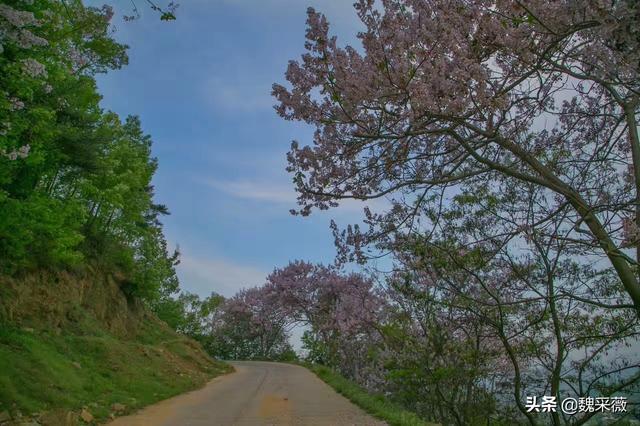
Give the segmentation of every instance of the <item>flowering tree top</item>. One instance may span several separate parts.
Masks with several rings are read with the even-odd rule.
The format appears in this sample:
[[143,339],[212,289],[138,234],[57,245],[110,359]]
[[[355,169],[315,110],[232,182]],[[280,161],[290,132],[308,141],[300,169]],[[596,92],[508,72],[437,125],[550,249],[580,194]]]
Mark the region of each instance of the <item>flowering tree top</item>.
[[421,212],[422,202],[452,186],[462,187],[481,182],[489,189],[498,178],[539,187],[546,195],[544,212],[567,213],[566,225],[575,228],[574,242],[588,252],[596,246],[600,256],[606,256],[635,304],[640,307],[640,285],[636,276],[637,262],[623,248],[638,245],[636,240],[629,241],[629,222],[636,227],[640,221],[635,195],[640,187],[640,155],[636,119],[640,98],[638,16],[637,3],[629,1],[473,1],[361,0],[354,5],[366,29],[358,35],[363,47],[339,46],[324,15],[309,8],[306,52],[299,61],[290,61],[286,74],[289,86],[273,85],[277,112],[286,119],[304,121],[316,127],[312,146],[293,142],[287,160],[298,192],[299,214],[308,215],[314,208],[325,209],[337,206],[342,199],[390,198],[393,206],[385,215],[366,214],[372,229],[367,235],[349,229],[343,238],[357,248],[375,240],[385,231],[406,225]]

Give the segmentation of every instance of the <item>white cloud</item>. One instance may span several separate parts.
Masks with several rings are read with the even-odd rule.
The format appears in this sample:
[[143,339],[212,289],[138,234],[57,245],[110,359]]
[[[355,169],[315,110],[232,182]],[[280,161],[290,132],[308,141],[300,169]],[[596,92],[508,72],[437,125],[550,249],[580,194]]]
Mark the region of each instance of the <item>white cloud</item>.
[[227,297],[234,295],[238,290],[263,284],[268,273],[252,266],[239,264],[227,259],[215,257],[211,258],[196,257],[183,254],[177,270],[181,282],[181,286],[184,290],[204,296],[208,296],[212,291]]
[[286,203],[294,206],[296,201],[296,195],[292,185],[286,186],[266,182],[248,181],[226,181],[209,179],[204,181],[206,185],[217,190],[237,198],[260,201],[264,201],[272,203],[282,204]]
[[[296,202],[297,194],[294,189],[293,184],[285,185],[266,181],[253,181],[245,180],[229,181],[209,179],[201,181],[207,185],[207,186],[236,198],[269,203],[274,204],[285,204],[290,208],[294,208],[298,207]],[[339,202],[339,207],[329,210],[328,213],[332,215],[338,215],[342,213],[350,214],[363,212],[363,208],[367,206],[376,211],[381,211],[390,205],[385,199],[376,199],[364,201],[353,199],[346,199]]]

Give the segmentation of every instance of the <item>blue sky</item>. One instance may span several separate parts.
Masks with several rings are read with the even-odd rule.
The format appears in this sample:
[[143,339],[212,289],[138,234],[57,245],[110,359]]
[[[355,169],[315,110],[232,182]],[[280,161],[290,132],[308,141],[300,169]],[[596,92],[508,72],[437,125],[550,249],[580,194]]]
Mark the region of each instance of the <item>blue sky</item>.
[[[353,43],[360,25],[349,0],[184,0],[180,5],[175,22],[163,22],[140,1],[142,19],[124,23],[119,15],[114,18],[116,39],[129,45],[130,65],[98,78],[104,107],[122,115],[138,114],[145,130],[154,140],[154,153],[160,164],[155,180],[157,201],[168,205],[173,215],[164,219],[165,233],[171,245],[179,244],[183,259],[178,271],[183,289],[203,295],[214,291],[229,296],[243,286],[259,285],[273,268],[294,259],[328,263],[333,261],[335,253],[329,222],[332,217],[341,225],[356,222],[361,215],[362,204],[354,202],[328,212],[318,212],[307,218],[291,216],[287,211],[295,205],[295,194],[286,167],[285,155],[292,139],[309,143],[313,129],[301,124],[286,122],[275,113],[270,93],[273,82],[283,83],[287,62],[303,54],[306,8],[312,6],[326,14],[334,32],[344,42]],[[131,13],[130,3],[124,2],[114,4],[118,13]]]

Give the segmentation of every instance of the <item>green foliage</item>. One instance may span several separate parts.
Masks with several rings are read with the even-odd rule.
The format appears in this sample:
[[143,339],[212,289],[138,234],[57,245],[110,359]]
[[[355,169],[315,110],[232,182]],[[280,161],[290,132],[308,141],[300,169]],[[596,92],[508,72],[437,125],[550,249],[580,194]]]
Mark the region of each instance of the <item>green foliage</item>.
[[306,330],[303,334],[302,339],[302,347],[306,354],[305,361],[322,365],[335,369],[344,374],[348,367],[348,362],[343,355],[346,348],[344,337],[336,330],[320,332],[313,328],[310,330]]
[[308,330],[305,330],[301,339],[302,347],[306,353],[305,360],[311,363],[325,365],[330,365],[330,356],[328,346],[320,339],[318,339],[316,334]]
[[170,327],[174,330],[177,330],[183,326],[185,320],[184,307],[181,301],[173,297],[164,297],[152,303],[152,308],[155,314]]
[[390,401],[380,394],[371,394],[355,383],[348,380],[332,370],[324,366],[313,364],[306,364],[305,366],[315,373],[317,376],[347,398],[370,414],[384,421],[393,426],[428,426],[433,424],[422,419],[414,413],[406,410],[401,406]]
[[0,325],[0,365],[12,367],[0,369],[0,411],[17,409],[27,413],[55,410],[77,410],[83,406],[88,406],[93,415],[100,420],[108,419],[111,405],[116,402],[126,405],[129,411],[178,394],[202,385],[213,376],[229,372],[229,366],[209,359],[191,346],[187,339],[181,339],[166,330],[151,339],[153,333],[145,335],[149,341],[124,340],[105,333],[96,328],[84,330],[82,334],[56,333],[41,331],[27,331]]
[[0,259],[3,259],[5,268],[9,271],[39,265],[63,266],[77,264],[82,258],[82,254],[75,249],[83,238],[78,227],[77,219],[82,217],[83,213],[81,206],[76,203],[64,203],[59,200],[49,198],[40,194],[34,194],[25,200],[7,199],[0,203]]
[[[131,116],[122,121],[115,113],[101,110],[95,75],[127,64],[127,47],[113,40],[110,22],[113,12],[107,5],[99,9],[84,6],[81,0],[40,0],[33,2],[8,0],[0,10],[0,184],[0,274],[27,276],[30,271],[80,269],[92,266],[106,275],[118,277],[117,293],[123,290],[130,299],[142,299],[175,329],[196,337],[202,334],[203,321],[217,305],[214,297],[201,302],[188,295],[173,298],[180,288],[175,270],[180,253],[169,251],[159,217],[168,213],[167,207],[154,203],[152,179],[158,165],[151,152],[152,139],[143,132],[139,118]],[[212,361],[192,340],[178,336],[156,320],[142,326],[143,332],[130,341],[111,334],[97,319],[87,320],[86,307],[70,300],[63,300],[70,323],[69,329],[51,331],[25,331],[7,323],[0,323],[0,365],[11,368],[0,368],[0,411],[39,411],[53,409],[74,409],[91,404],[93,413],[100,420],[107,418],[110,404],[117,401],[133,409],[201,385],[213,375],[228,371],[228,366]],[[13,322],[10,304],[0,307],[3,318]],[[175,19],[171,11],[163,11],[162,20]],[[114,301],[97,299],[103,309]],[[121,302],[116,309],[123,315]]]
[[160,319],[164,321],[175,330],[198,341],[203,342],[209,338],[209,330],[221,304],[224,302],[224,298],[216,293],[212,293],[209,297],[202,299],[197,295],[186,292],[182,292],[178,297],[174,297],[169,294],[164,295],[153,303],[152,307]]
[[[168,213],[166,207],[154,204],[151,181],[158,162],[151,156],[151,138],[142,131],[140,119],[128,116],[123,123],[115,113],[102,111],[94,75],[127,64],[126,46],[112,39],[109,22],[113,12],[106,6],[100,9],[85,7],[80,0],[65,2],[46,0],[30,4],[9,2],[5,13],[33,14],[33,21],[25,28],[13,28],[11,22],[0,18],[7,31],[29,31],[36,43],[25,43],[17,38],[4,40],[0,54],[0,270],[10,273],[39,268],[68,268],[83,261],[99,261],[105,268],[124,273],[129,279],[125,289],[131,296],[140,297],[152,304],[179,290],[174,268],[179,254],[169,254],[158,216]],[[25,147],[29,154],[16,155]]]
[[158,317],[169,325],[174,330],[199,342],[211,356],[222,359],[246,359],[267,360],[288,362],[298,360],[297,355],[289,343],[287,336],[282,330],[274,330],[270,333],[258,329],[247,313],[232,312],[225,307],[225,298],[213,292],[209,297],[202,299],[197,295],[184,292],[176,297],[171,294],[165,294],[155,300],[151,306]]
[[217,327],[213,328],[205,340],[201,340],[203,346],[208,353],[217,358],[228,360],[255,360],[288,361],[297,358],[288,340],[288,336],[280,330],[274,330],[270,333],[258,329],[252,322],[250,317],[245,315],[233,315],[233,318],[227,318],[221,321]]

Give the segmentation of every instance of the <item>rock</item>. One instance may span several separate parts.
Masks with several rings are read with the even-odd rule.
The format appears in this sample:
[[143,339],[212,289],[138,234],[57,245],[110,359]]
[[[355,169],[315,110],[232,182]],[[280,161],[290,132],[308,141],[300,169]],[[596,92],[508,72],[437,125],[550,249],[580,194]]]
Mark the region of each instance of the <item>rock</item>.
[[40,421],[41,425],[71,426],[78,426],[78,414],[73,412],[62,409],[53,409],[55,410],[48,411],[42,414]]
[[36,331],[33,328],[29,327],[23,327],[22,330],[23,331],[30,333],[34,333]]
[[93,415],[86,409],[82,409],[81,414],[80,412],[80,417],[83,421],[87,423],[91,423],[94,419]]
[[126,410],[126,406],[123,404],[119,403],[115,403],[111,405],[111,409],[117,413],[122,412]]
[[0,413],[0,423],[7,422],[11,420],[11,417],[8,411],[3,411],[1,412]]
[[81,369],[81,364],[75,361],[71,362],[71,363],[75,368],[80,369]]

